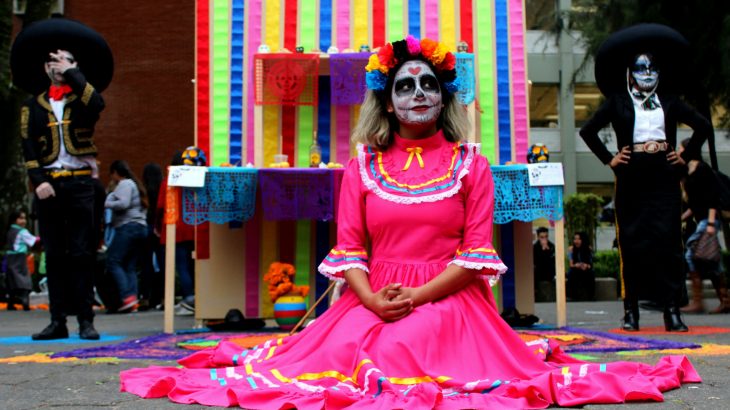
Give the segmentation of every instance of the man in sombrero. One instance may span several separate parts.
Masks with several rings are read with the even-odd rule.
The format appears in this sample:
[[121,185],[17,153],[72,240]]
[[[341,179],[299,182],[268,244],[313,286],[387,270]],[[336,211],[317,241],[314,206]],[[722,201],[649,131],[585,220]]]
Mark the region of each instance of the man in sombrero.
[[[615,32],[600,47],[595,60],[596,81],[606,100],[581,130],[580,134],[594,154],[605,164],[610,166],[615,175],[615,206],[624,302],[623,331],[639,331],[639,299],[648,299],[659,303],[663,309],[665,330],[669,332],[687,332],[688,328],[682,321],[679,308],[682,304],[684,289],[683,253],[681,234],[681,194],[680,179],[686,171],[686,162],[699,156],[701,147],[712,131],[710,122],[678,97],[688,76],[681,64],[687,60],[688,43],[679,33],[669,27],[657,24],[641,24]],[[679,156],[675,150],[677,143],[677,123],[684,123],[693,129],[694,133],[686,149]],[[617,154],[610,152],[597,133],[611,123],[616,134]]]
[[50,19],[33,24],[18,34],[11,52],[11,64],[14,84],[35,95],[23,103],[21,110],[21,138],[26,167],[35,192],[41,239],[45,250],[51,319],[51,323],[40,332],[32,335],[33,340],[46,340],[68,338],[67,316],[76,314],[78,322],[80,338],[95,340],[101,338],[93,325],[93,269],[98,239],[96,229],[98,217],[95,205],[97,167],[95,157],[97,153],[93,135],[95,125],[105,104],[99,92],[110,83],[112,72],[111,52],[101,36],[83,24],[67,19]]

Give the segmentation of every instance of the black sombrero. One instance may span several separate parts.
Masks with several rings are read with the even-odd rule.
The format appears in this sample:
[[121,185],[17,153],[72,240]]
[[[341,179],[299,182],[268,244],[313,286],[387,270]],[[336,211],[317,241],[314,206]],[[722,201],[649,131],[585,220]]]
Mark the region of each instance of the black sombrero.
[[12,46],[10,61],[14,85],[32,94],[37,94],[48,88],[50,81],[44,70],[44,64],[50,52],[60,49],[67,50],[75,57],[79,67],[90,84],[99,92],[103,90],[110,84],[113,74],[114,65],[111,50],[104,38],[100,34],[89,27],[77,21],[61,18],[53,18],[33,23],[19,33]]
[[595,56],[595,76],[597,85],[603,94],[608,96],[617,92],[625,92],[627,88],[626,79],[626,70],[633,62],[634,57],[642,53],[649,53],[653,55],[660,70],[660,79],[659,84],[660,90],[670,90],[674,92],[681,92],[681,76],[688,71],[689,42],[678,32],[668,26],[652,23],[643,23],[622,29],[612,34],[602,43]]

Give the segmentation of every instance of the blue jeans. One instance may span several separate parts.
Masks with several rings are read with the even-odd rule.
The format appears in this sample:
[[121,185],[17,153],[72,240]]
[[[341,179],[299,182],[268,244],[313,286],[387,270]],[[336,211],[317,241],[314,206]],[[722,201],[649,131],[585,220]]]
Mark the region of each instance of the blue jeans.
[[115,228],[115,232],[113,241],[107,251],[106,260],[106,266],[108,271],[114,279],[117,285],[121,299],[131,296],[137,297],[138,293],[137,266],[137,262],[140,254],[144,246],[144,241],[146,237],[146,226],[138,223],[128,223]]
[[[687,263],[690,272],[697,272],[698,267],[695,262],[693,253],[692,244],[697,241],[706,230],[708,225],[708,219],[703,219],[698,223],[695,231],[688,239],[686,245],[685,259]],[[715,235],[719,235],[721,231],[721,225],[720,221],[716,219],[714,224],[716,231]],[[722,263],[722,257],[716,268],[718,272],[723,272],[724,270]]]

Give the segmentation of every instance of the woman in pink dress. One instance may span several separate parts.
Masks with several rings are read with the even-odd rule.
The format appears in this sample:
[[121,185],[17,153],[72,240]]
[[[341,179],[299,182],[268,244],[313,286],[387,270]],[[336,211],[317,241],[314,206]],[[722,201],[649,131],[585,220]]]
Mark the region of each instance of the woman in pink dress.
[[527,346],[498,315],[490,287],[506,269],[492,246],[493,181],[487,160],[479,154],[479,145],[461,141],[468,132],[465,110],[453,98],[457,87],[453,56],[442,43],[409,38],[383,46],[366,67],[369,91],[352,138],[358,143],[357,156],[349,164],[342,183],[337,244],[319,267],[320,272],[349,286],[340,299],[322,316],[299,334],[270,341],[248,351],[225,341],[213,349],[195,353],[179,361],[183,367],[152,367],[121,372],[121,389],[147,398],[168,396],[174,402],[262,409],[383,409],[544,408],[554,404],[573,406],[589,403],[615,403],[630,400],[662,400],[662,391],[701,380],[685,357],[665,357],[655,366],[631,362],[587,363],[573,359],[545,341]]

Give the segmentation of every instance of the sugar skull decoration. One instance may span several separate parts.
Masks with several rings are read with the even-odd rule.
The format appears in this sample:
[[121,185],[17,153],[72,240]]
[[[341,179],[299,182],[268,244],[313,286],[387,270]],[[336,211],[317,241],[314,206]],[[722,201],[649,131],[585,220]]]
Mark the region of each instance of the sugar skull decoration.
[[370,46],[366,44],[364,44],[360,46],[360,52],[370,52],[371,50]]
[[339,53],[339,48],[333,45],[327,49],[327,54],[335,54]]
[[539,144],[533,144],[530,148],[527,154],[527,163],[534,163],[549,162],[549,151],[547,147],[543,144],[537,143]]
[[463,41],[460,41],[457,45],[457,52],[462,53],[467,53],[468,51],[469,46],[467,42]]
[[304,53],[304,47],[302,46],[298,46],[295,48],[295,52],[298,53]]
[[207,162],[206,156],[203,150],[197,147],[193,146],[188,146],[183,152],[181,156],[183,161],[183,165],[198,166],[206,166]]
[[270,48],[269,46],[265,44],[261,44],[258,48],[258,53],[268,53],[270,52]]

